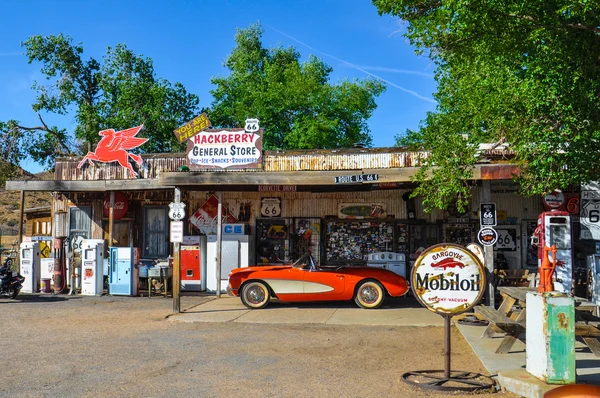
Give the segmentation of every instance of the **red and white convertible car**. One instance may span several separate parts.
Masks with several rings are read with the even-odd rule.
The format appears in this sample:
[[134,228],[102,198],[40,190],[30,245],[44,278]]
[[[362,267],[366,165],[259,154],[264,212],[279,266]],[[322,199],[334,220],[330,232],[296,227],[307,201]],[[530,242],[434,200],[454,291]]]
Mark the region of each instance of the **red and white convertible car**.
[[409,289],[406,279],[401,276],[382,268],[368,267],[342,266],[334,269],[323,269],[318,267],[310,254],[306,253],[292,265],[270,266],[257,266],[234,269],[229,275],[228,294],[235,296],[239,296],[246,307],[253,309],[264,308],[273,297],[283,302],[293,302],[354,300],[359,307],[370,309],[377,308],[382,304],[386,296],[396,297],[403,296]]

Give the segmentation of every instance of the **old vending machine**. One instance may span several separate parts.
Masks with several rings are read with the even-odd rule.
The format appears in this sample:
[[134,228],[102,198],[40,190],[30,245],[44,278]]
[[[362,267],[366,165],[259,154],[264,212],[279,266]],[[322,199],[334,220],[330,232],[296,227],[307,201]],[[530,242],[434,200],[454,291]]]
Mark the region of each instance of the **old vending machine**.
[[221,292],[225,292],[228,284],[228,276],[233,268],[248,267],[249,260],[252,256],[249,243],[250,227],[248,224],[223,224],[222,231],[221,265],[220,284],[217,282],[217,265],[216,260],[217,246],[217,242],[207,242],[207,255],[206,290],[210,292],[216,292],[219,284]]
[[136,263],[137,251],[134,247],[110,247],[109,256],[109,294],[114,295],[138,296],[139,269]]
[[38,292],[40,287],[41,262],[39,242],[23,242],[20,246],[20,273],[25,279],[22,289],[23,292],[31,293]]
[[[554,281],[554,290],[568,294],[572,294],[573,274],[573,253],[571,229],[571,220],[569,212],[559,211],[548,211],[540,214],[538,218],[538,226],[534,233],[534,237],[537,241],[538,249],[538,267],[540,267],[544,253],[544,247],[556,246],[556,267]],[[549,261],[553,261],[551,251]]]
[[184,236],[183,241],[180,247],[181,281],[181,291],[201,291],[202,279],[202,262],[205,261],[205,256],[202,255],[202,246],[206,247],[205,236]]
[[82,241],[81,248],[82,266],[81,279],[82,277],[81,287],[81,295],[94,295],[99,296],[103,294],[104,289],[103,278],[104,240],[86,239]]

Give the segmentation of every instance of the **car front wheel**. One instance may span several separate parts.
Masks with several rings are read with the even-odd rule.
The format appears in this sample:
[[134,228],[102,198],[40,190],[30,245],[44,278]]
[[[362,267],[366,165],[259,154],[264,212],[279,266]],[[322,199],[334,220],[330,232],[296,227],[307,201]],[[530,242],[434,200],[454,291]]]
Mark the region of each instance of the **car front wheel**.
[[362,308],[369,309],[374,309],[379,307],[383,303],[385,296],[385,292],[383,286],[379,282],[372,280],[368,280],[360,283],[356,291],[354,299],[357,305]]
[[243,304],[247,307],[251,309],[259,309],[264,307],[268,304],[270,297],[270,293],[268,287],[262,282],[258,281],[254,281],[248,283],[243,286],[242,291],[240,297]]

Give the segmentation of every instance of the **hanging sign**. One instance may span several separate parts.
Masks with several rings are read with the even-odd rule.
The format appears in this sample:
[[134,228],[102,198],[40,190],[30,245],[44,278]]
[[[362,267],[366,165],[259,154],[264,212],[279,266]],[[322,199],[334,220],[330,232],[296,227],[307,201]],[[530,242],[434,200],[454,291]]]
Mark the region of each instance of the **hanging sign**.
[[353,183],[374,182],[378,181],[378,174],[360,174],[356,175],[352,175],[338,176],[334,177],[334,184]]
[[[126,195],[121,192],[114,192],[113,220],[119,220],[127,214],[128,210],[128,199]],[[103,205],[103,212],[106,217],[109,217],[110,207],[110,193],[105,195]]]
[[281,217],[281,199],[277,197],[269,197],[267,198],[261,198],[261,216],[266,217]]
[[174,130],[174,133],[180,143],[184,142],[196,134],[210,127],[211,127],[211,123],[206,114],[202,112],[202,114],[193,119],[182,126]]
[[411,276],[411,287],[415,296],[422,305],[431,311],[443,315],[455,315],[467,311],[480,301],[485,289],[485,269],[477,256],[463,246],[452,244],[443,243],[427,248],[419,257],[414,264]]
[[104,137],[98,143],[95,152],[89,152],[76,167],[79,169],[87,162],[97,161],[107,163],[114,162],[118,162],[122,167],[126,168],[133,177],[138,177],[137,173],[133,168],[129,160],[130,157],[138,166],[142,164],[143,160],[140,156],[127,152],[127,150],[133,149],[138,147],[145,143],[148,139],[135,137],[142,129],[143,125],[120,131],[116,131],[112,129],[103,130],[99,132],[99,135]]
[[481,244],[485,246],[492,246],[497,242],[498,238],[498,234],[496,230],[490,227],[486,227],[481,229],[478,233],[478,239]]

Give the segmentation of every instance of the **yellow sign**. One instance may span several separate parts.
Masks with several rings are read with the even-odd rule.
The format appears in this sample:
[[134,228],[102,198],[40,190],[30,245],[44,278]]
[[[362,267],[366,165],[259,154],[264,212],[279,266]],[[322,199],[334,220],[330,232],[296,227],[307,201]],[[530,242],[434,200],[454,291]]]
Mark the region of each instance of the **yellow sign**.
[[206,129],[212,125],[206,114],[202,112],[202,114],[180,127],[174,130],[174,132],[179,142],[181,143],[187,140],[191,137]]
[[40,248],[40,257],[43,258],[49,258],[50,256],[51,251],[50,247],[46,242],[42,241],[39,242]]

